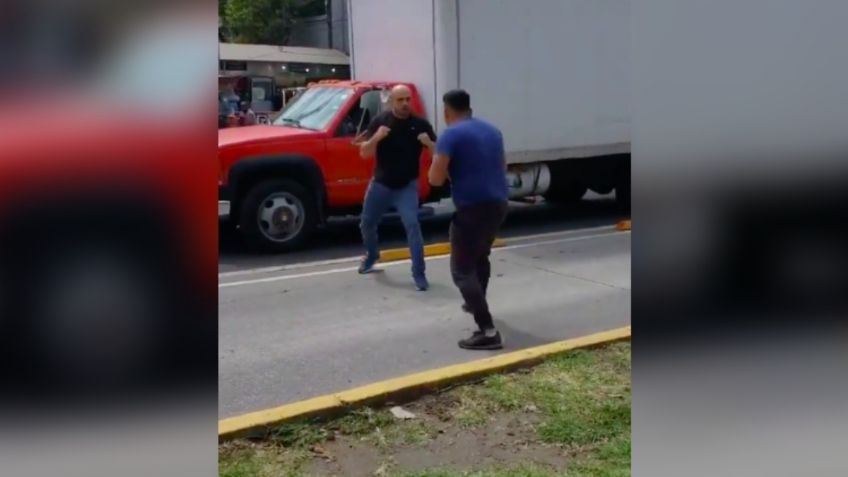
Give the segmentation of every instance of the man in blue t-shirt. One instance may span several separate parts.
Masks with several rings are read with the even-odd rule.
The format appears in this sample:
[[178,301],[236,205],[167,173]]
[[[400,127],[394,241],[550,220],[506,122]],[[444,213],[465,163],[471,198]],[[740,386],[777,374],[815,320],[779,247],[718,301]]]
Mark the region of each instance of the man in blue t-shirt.
[[437,141],[436,154],[429,173],[430,184],[441,187],[450,177],[453,200],[457,209],[450,226],[451,256],[451,274],[465,301],[462,309],[473,315],[479,329],[470,337],[459,342],[460,348],[490,350],[503,348],[502,337],[496,328],[486,300],[486,293],[491,271],[489,257],[495,237],[506,216],[508,195],[504,146],[502,133],[491,124],[472,117],[469,94],[462,90],[452,90],[443,96],[446,123],[448,127]]

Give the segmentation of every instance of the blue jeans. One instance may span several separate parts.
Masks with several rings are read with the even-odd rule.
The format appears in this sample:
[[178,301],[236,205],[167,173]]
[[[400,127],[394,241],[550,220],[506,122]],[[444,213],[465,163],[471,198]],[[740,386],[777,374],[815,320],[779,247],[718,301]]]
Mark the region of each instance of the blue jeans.
[[368,259],[376,260],[379,256],[378,243],[378,227],[383,216],[390,207],[395,208],[399,214],[405,229],[412,260],[412,272],[414,276],[423,276],[425,272],[424,247],[418,216],[419,201],[417,179],[401,189],[393,189],[372,180],[366,193],[362,211],[360,227]]

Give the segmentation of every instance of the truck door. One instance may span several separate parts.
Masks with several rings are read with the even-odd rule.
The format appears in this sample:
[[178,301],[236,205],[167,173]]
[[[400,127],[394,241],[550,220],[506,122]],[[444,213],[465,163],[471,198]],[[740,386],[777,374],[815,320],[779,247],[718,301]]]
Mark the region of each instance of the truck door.
[[369,124],[382,111],[381,90],[366,91],[350,104],[333,136],[327,141],[327,150],[337,179],[334,185],[339,201],[349,205],[361,205],[369,182],[373,174],[375,162],[373,157],[364,159],[359,156],[359,148],[355,141],[363,136]]

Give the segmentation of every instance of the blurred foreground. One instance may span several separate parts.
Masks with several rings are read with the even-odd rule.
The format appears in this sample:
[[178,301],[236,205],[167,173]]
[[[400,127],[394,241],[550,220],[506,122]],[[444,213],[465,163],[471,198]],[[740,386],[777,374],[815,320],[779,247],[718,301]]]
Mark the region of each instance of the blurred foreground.
[[214,127],[203,128],[196,118],[212,117],[203,110],[215,86],[214,10],[195,3],[119,2],[29,2],[4,2],[0,44],[4,68],[0,88],[0,238],[0,412],[0,457],[5,473],[22,477],[59,474],[68,476],[151,475],[203,476],[214,472],[214,442],[217,321],[215,298],[217,239],[215,209]]
[[847,475],[848,467],[839,450],[848,448],[845,419],[848,414],[848,391],[844,341],[848,311],[848,113],[848,63],[845,49],[848,3],[828,0],[668,1],[633,1],[633,180],[634,440],[633,475],[650,477]]

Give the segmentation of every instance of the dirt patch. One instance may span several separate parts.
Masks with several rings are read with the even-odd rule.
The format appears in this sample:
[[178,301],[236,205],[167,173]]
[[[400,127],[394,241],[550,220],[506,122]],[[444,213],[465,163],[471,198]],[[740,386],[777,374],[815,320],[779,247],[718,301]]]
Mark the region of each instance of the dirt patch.
[[414,412],[419,412],[443,422],[452,420],[452,410],[459,404],[459,400],[455,395],[442,392],[434,395],[426,396],[408,406]]
[[473,429],[463,429],[457,426],[451,426],[435,439],[422,447],[401,449],[395,455],[398,470],[404,471],[439,466],[447,468],[467,469],[477,467],[491,467],[515,462],[520,459],[525,462],[562,468],[566,460],[564,451],[558,446],[552,446],[539,443],[535,436],[535,428],[527,419],[516,416],[499,416],[481,428]]
[[318,459],[314,459],[306,468],[307,473],[311,475],[323,475],[346,476],[373,476],[385,460],[380,451],[373,447],[359,443],[345,442],[349,439],[343,439],[325,447],[326,454]]
[[427,439],[417,444],[406,444],[401,441],[388,440],[374,443],[374,437],[358,438],[347,436],[337,436],[334,441],[325,444],[326,458],[314,459],[306,469],[307,475],[331,475],[357,477],[371,477],[387,471],[400,472],[413,471],[436,466],[449,469],[460,469],[505,465],[519,460],[530,463],[555,468],[563,468],[567,460],[567,454],[560,446],[538,443],[536,427],[540,419],[532,413],[519,413],[493,416],[484,426],[469,429],[449,420],[451,406],[457,401],[451,396],[446,396],[447,402],[439,402],[439,398],[431,398],[406,408],[415,413],[420,422],[417,426],[428,429]]

